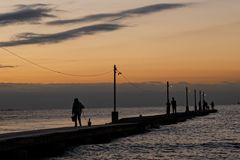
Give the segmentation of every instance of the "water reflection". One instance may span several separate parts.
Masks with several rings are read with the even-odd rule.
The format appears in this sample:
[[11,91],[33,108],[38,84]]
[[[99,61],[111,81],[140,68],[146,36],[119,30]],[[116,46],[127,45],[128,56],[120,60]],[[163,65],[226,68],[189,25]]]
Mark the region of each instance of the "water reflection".
[[[1,116],[0,125],[0,134],[3,133],[15,132],[33,130],[51,128],[65,127],[74,126],[73,122],[71,120],[71,108],[67,109],[62,109],[40,110],[22,110],[4,111],[0,111],[0,118]],[[103,124],[111,122],[111,116],[112,108],[85,108],[82,117],[82,121],[83,125],[87,125],[88,119],[90,118],[93,125]],[[140,114],[147,115],[151,115],[159,113],[159,114],[165,112],[165,107],[161,107],[155,106],[157,107],[141,107],[123,108],[119,108],[119,118],[134,116],[139,116]]]
[[[114,140],[110,143],[104,144],[77,146],[68,150],[63,157],[51,158],[45,159],[60,160],[91,159],[127,159],[125,160],[134,159],[200,159],[240,159],[239,148],[240,150],[240,121],[239,123],[240,113],[238,106],[218,106],[217,108],[219,112],[215,114],[211,114],[207,116],[194,118],[177,124],[162,126],[158,129],[153,129],[149,132],[143,134],[131,136]],[[47,128],[70,126],[74,125],[71,121],[71,109],[65,109],[61,110],[42,110],[12,111],[1,111],[0,114],[1,119],[0,124],[0,132],[2,133]],[[86,119],[91,118],[93,125],[98,124],[103,124],[111,121],[110,117],[111,117],[112,108],[86,108],[84,114]],[[133,108],[119,108],[119,113],[120,117],[138,116],[139,114],[152,115],[165,113],[165,107],[135,107]],[[179,108],[179,110],[185,110],[184,106]],[[83,118],[84,125],[88,124]]]
[[182,122],[177,124],[162,126],[158,129],[152,129],[151,131],[144,134],[136,135],[123,138],[117,139],[108,144],[88,145],[75,147],[66,152],[63,157],[53,158],[47,158],[53,160],[62,160],[85,159],[124,159],[126,160],[133,159],[187,159],[201,160],[203,159],[240,159],[239,149],[240,147],[240,138],[239,134],[240,130],[240,122],[238,121],[240,117],[238,106],[222,106],[219,109],[219,113],[213,114],[203,117],[199,117]]

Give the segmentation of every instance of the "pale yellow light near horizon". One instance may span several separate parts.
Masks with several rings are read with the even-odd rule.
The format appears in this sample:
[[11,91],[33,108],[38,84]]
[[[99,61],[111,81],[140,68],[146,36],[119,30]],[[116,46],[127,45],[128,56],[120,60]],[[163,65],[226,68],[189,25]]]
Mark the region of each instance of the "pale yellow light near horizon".
[[[89,35],[61,42],[62,43],[39,45],[25,45],[5,48],[27,59],[49,68],[62,72],[73,74],[89,75],[112,71],[115,63],[118,69],[132,82],[140,82],[161,81],[197,83],[208,84],[221,83],[225,81],[235,82],[240,80],[240,53],[239,55],[240,47],[239,43],[240,33],[240,20],[234,15],[240,15],[240,11],[237,9],[240,3],[231,0],[232,4],[222,1],[193,1],[198,3],[185,7],[177,9],[163,11],[138,17],[134,17],[121,21],[121,24],[127,26],[116,31],[99,33],[93,35]],[[0,53],[1,57],[0,65],[12,65],[18,67],[12,68],[0,68],[1,76],[0,82],[23,83],[107,83],[113,81],[113,73],[95,77],[74,77],[62,75],[44,70],[22,60],[12,55],[1,49]],[[7,31],[1,32],[2,35],[0,41],[6,41],[15,34],[25,32],[24,29],[34,33],[43,32],[48,33],[64,31],[68,28],[76,28],[86,25],[84,24],[72,25],[74,26],[66,25],[58,28],[46,26],[23,25],[19,25],[19,29],[12,27],[1,27]],[[128,9],[151,4],[162,3],[157,1],[143,2],[135,4],[124,1],[120,7],[110,8],[102,6],[102,12],[95,11],[94,13],[110,13],[124,10],[124,6]],[[126,82],[120,75],[117,80],[120,84]],[[94,12],[80,11],[86,15]],[[175,1],[178,3],[191,2],[189,1]],[[96,5],[91,6],[95,9],[99,7]],[[89,4],[85,8],[91,8]],[[66,16],[72,16],[68,12]],[[77,9],[76,5],[71,7]],[[72,17],[83,17],[81,15]],[[78,13],[75,9],[73,12]],[[113,3],[106,1],[112,5]]]

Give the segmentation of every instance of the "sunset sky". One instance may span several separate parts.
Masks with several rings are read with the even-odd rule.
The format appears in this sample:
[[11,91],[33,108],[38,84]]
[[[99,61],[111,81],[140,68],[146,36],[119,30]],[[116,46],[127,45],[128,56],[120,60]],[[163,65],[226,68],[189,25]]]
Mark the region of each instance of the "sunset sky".
[[[7,83],[104,83],[113,82],[112,73],[114,63],[119,71],[132,82],[138,83],[143,82],[159,81],[164,82],[168,81],[176,83],[185,82],[196,84],[211,84],[227,82],[240,82],[240,47],[239,43],[240,35],[240,1],[234,0],[146,0],[123,0],[119,1],[105,0],[85,0],[81,1],[75,0],[53,0],[49,1],[45,0],[38,1],[34,0],[9,0],[0,2],[1,9],[0,14],[0,46],[5,48],[0,48],[0,83]],[[108,72],[103,76],[85,77],[69,76],[56,73],[46,70],[14,56],[10,52],[46,68],[63,73],[78,75],[95,75]],[[126,79],[118,77],[118,83],[125,83]]]

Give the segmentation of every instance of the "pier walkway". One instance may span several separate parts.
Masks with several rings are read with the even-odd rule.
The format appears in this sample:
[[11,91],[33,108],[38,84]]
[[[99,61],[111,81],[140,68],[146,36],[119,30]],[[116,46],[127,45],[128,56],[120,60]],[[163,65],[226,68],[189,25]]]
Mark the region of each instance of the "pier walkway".
[[35,157],[53,156],[58,155],[62,153],[66,150],[68,146],[86,144],[106,143],[111,141],[113,139],[130,135],[142,133],[146,131],[151,128],[155,128],[161,125],[165,125],[178,123],[197,116],[204,116],[208,114],[217,112],[217,110],[207,110],[203,111],[195,111],[164,115],[144,116],[126,118],[120,119],[118,123],[110,124],[89,126],[77,127],[68,127],[48,129],[36,130],[30,131],[0,134],[0,159],[38,159]]

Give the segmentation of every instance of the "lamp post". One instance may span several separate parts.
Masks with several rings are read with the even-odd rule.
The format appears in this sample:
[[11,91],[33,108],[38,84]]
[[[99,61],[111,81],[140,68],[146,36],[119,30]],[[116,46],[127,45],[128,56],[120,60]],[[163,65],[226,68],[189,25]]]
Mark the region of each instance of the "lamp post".
[[199,101],[199,110],[202,110],[201,99],[201,94],[202,94],[200,90],[199,92],[199,96],[200,100]]
[[186,112],[189,112],[188,99],[188,87],[186,87]]
[[169,94],[169,82],[167,82],[167,101],[166,106],[167,104],[166,110],[166,114],[170,114],[170,107]]
[[196,96],[196,89],[194,90],[194,94],[195,106],[195,111],[197,111],[197,107]]
[[115,64],[114,66],[114,111],[112,113],[112,123],[118,123],[118,112],[116,110],[116,77],[117,69]]
[[203,91],[202,95],[203,99],[203,109],[204,111],[206,106],[205,105],[204,95],[205,93]]

